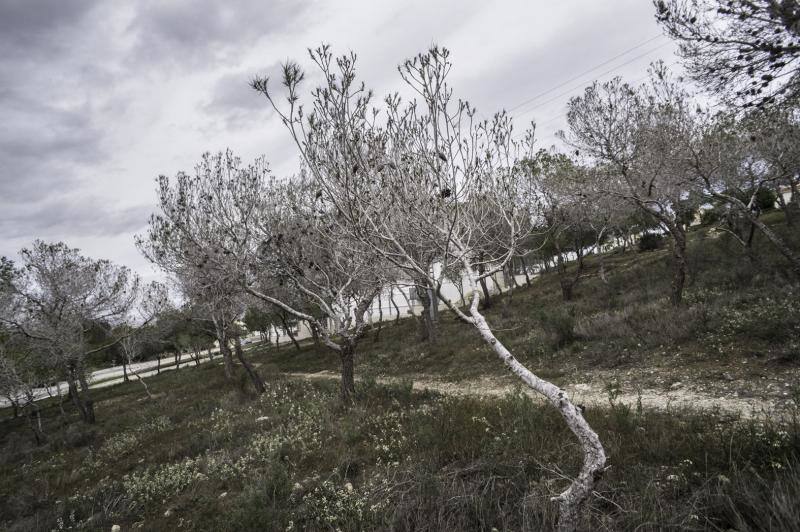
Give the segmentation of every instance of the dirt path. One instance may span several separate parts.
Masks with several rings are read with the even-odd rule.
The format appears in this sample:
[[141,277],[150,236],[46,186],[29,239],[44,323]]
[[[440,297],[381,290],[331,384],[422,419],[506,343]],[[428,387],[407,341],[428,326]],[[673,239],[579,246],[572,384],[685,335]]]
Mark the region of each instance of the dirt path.
[[[655,389],[644,388],[635,393],[618,393],[615,397],[616,403],[621,403],[635,407],[640,400],[643,408],[660,410],[689,408],[697,410],[717,410],[730,415],[740,415],[745,418],[762,417],[782,418],[786,410],[778,402],[757,398],[717,397],[682,387],[677,387],[667,392]],[[521,388],[510,380],[489,377],[480,379],[457,382],[449,382],[422,375],[413,380],[413,389],[422,391],[426,389],[452,395],[502,396],[518,388],[536,400],[543,401],[543,397],[530,390]],[[609,406],[609,392],[602,386],[589,383],[573,383],[563,387],[577,404],[597,406]],[[311,380],[326,379],[339,379],[339,374],[329,371],[323,371],[315,373],[286,373],[287,376]],[[377,383],[386,384],[401,382],[399,378],[376,378]]]

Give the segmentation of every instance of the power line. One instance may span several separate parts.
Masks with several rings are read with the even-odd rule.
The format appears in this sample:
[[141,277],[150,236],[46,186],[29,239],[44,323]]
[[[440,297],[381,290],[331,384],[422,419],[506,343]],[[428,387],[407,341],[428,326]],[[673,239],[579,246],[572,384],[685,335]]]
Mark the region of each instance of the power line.
[[508,110],[509,114],[514,111],[541,97],[546,95],[559,88],[588,74],[601,67],[606,65],[627,54],[659,38],[663,37],[663,34],[659,34],[636,45],[593,67],[576,76],[565,81],[543,92],[536,95]]
[[[536,124],[537,128],[542,126],[547,125],[559,119],[565,118],[568,112],[564,112],[560,114],[552,117],[541,123]],[[649,73],[628,83],[632,85],[636,84],[645,79],[649,77]],[[540,139],[537,138],[537,140],[552,138],[557,138],[554,131],[553,132]],[[676,60],[666,65],[668,67],[674,66],[680,61]],[[524,133],[516,136],[513,140],[520,140],[524,135]]]
[[[633,58],[602,73],[594,78],[598,79],[638,60],[672,43],[669,41],[649,50],[648,51]],[[521,116],[550,103],[566,95],[583,86],[586,82],[583,82],[578,85],[574,86],[567,90],[560,93],[555,96],[544,101],[514,116],[515,119]],[[580,75],[573,80],[581,77]],[[518,105],[515,109],[519,109]]]

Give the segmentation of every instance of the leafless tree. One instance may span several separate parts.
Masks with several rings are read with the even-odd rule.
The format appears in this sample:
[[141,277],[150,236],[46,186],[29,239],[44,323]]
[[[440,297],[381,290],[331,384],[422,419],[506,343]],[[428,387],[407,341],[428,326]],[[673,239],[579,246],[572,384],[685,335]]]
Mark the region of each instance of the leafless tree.
[[620,78],[601,84],[596,82],[586,89],[583,95],[571,99],[568,104],[569,131],[560,133],[561,138],[576,149],[576,155],[588,158],[596,173],[604,178],[591,180],[594,194],[615,196],[628,202],[653,218],[672,239],[673,261],[672,304],[680,305],[687,274],[686,249],[686,231],[696,200],[691,196],[682,148],[683,140],[688,134],[686,116],[690,111],[684,91],[672,81],[663,64],[656,64],[651,70],[650,83],[635,88],[623,82]]
[[[797,147],[781,135],[784,128],[764,127],[762,120],[740,120],[734,115],[721,113],[715,114],[701,110],[691,117],[692,135],[685,137],[687,167],[701,193],[728,206],[758,229],[791,264],[795,273],[800,277],[800,255],[777,233],[759,218],[758,201],[759,192],[765,189],[775,188],[774,183],[792,179],[800,166],[800,159]],[[746,249],[749,243],[743,241]]]
[[455,100],[445,78],[452,67],[447,49],[435,48],[401,64],[399,73],[420,98],[403,104],[397,94],[386,97],[383,114],[372,107],[372,93],[356,80],[355,54],[334,59],[327,45],[311,52],[311,57],[323,74],[324,85],[313,91],[312,111],[306,111],[299,103],[299,88],[304,74],[295,63],[285,64],[283,82],[287,91],[287,105],[280,104],[265,78],[254,80],[253,87],[265,94],[291,133],[321,194],[334,207],[337,230],[379,252],[387,261],[416,278],[427,278],[431,286],[441,287],[442,276],[434,276],[419,254],[436,257],[443,270],[463,266],[469,288],[468,307],[464,310],[436,293],[461,320],[473,327],[496,354],[527,386],[545,396],[559,412],[580,443],[585,461],[578,476],[558,498],[561,507],[560,528],[570,531],[578,526],[581,505],[590,494],[605,465],[605,453],[598,437],[563,390],[539,377],[520,363],[493,333],[479,307],[481,299],[480,281],[502,270],[517,252],[519,241],[528,234],[531,206],[520,203],[520,184],[510,119],[502,112],[489,121],[479,121],[475,109],[466,102]]
[[796,0],[655,0],[656,17],[671,37],[677,40],[689,71],[697,81],[729,102],[746,107],[760,107],[800,96],[800,6]]
[[[70,397],[86,422],[95,423],[95,415],[86,372],[86,358],[119,342],[122,336],[115,334],[115,326],[124,321],[137,296],[140,280],[126,268],[115,265],[105,260],[95,260],[82,256],[79,251],[61,243],[48,243],[36,241],[33,246],[20,250],[21,268],[3,283],[3,291],[12,303],[3,305],[0,321],[26,337],[33,348],[58,375],[68,382]],[[91,342],[90,333],[99,328],[105,331],[105,338],[96,345]]]

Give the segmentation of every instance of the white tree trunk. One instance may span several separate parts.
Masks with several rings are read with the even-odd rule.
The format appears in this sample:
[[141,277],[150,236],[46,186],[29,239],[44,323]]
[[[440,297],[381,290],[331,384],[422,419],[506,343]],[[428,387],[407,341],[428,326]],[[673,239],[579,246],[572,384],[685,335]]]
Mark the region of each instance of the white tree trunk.
[[494,335],[485,318],[478,310],[480,295],[471,266],[466,264],[472,292],[472,298],[469,310],[472,324],[477,328],[479,334],[510,370],[524,382],[528,387],[542,395],[560,412],[566,424],[578,440],[583,454],[583,464],[579,473],[567,489],[553,499],[558,501],[560,511],[558,529],[564,531],[573,531],[577,529],[583,504],[591,494],[596,483],[603,474],[606,460],[604,449],[597,434],[588,424],[582,414],[582,410],[572,403],[565,392],[551,382],[542,379],[529,370],[514,357],[511,353]]

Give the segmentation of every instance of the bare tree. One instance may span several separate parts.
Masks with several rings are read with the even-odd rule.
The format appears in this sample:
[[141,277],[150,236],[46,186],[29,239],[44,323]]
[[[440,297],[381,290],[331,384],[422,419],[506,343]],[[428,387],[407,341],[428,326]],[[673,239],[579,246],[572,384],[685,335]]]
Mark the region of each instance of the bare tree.
[[[157,330],[150,325],[154,320],[163,315],[170,305],[166,286],[157,282],[152,282],[145,289],[141,291],[135,305],[137,314],[132,322],[125,325],[126,331],[118,345],[123,358],[123,369],[125,381],[128,381],[127,368],[141,357],[146,351],[146,347],[157,342]],[[142,385],[148,398],[153,398],[146,383],[140,374],[140,370],[136,370],[132,374]]]
[[[228,379],[233,378],[233,360],[234,352],[257,390],[262,393],[266,388],[259,374],[243,355],[234,323],[245,315],[245,297],[235,268],[221,267],[223,253],[228,266],[230,252],[225,243],[232,236],[222,231],[217,217],[230,217],[236,215],[236,210],[228,209],[232,192],[229,187],[234,185],[247,186],[245,182],[235,180],[234,176],[240,175],[239,161],[229,152],[213,158],[207,153],[196,167],[194,177],[180,171],[172,183],[166,176],[159,176],[159,205],[161,212],[151,216],[147,235],[137,237],[136,244],[145,257],[171,275],[179,287],[184,297],[200,315],[200,319],[206,319],[213,323]],[[265,162],[259,161],[249,169],[252,175],[269,171]],[[222,207],[210,206],[218,201],[226,201]],[[235,348],[231,353],[230,344],[232,340]]]
[[800,7],[796,0],[655,0],[656,17],[671,37],[678,41],[681,54],[689,71],[695,79],[714,93],[733,103],[746,107],[769,105],[800,96]]
[[560,132],[561,139],[577,149],[576,155],[588,157],[596,172],[605,178],[591,180],[592,188],[586,190],[602,196],[609,195],[625,200],[654,219],[671,238],[673,255],[673,275],[671,300],[674,306],[681,304],[688,269],[686,259],[686,228],[691,219],[695,203],[690,191],[682,149],[683,140],[688,134],[685,117],[690,112],[685,94],[670,78],[663,65],[657,64],[651,70],[651,82],[635,89],[618,78],[602,84],[596,82],[586,89],[583,95],[571,99],[568,104],[567,120],[570,128],[568,133]]
[[[21,268],[3,283],[3,290],[14,304],[4,306],[5,311],[0,316],[0,321],[24,335],[58,375],[68,382],[70,397],[86,422],[95,423],[95,415],[85,365],[87,357],[115,345],[123,337],[116,334],[113,326],[124,321],[137,296],[139,279],[127,269],[104,260],[95,260],[82,256],[79,251],[60,243],[53,244],[37,241],[31,247],[20,250]],[[106,332],[104,340],[97,345],[91,344],[90,333],[98,328]]]
[[435,48],[401,64],[399,73],[420,98],[403,106],[397,95],[387,97],[383,114],[372,108],[370,91],[356,81],[354,54],[334,59],[326,45],[310,53],[323,75],[324,85],[313,92],[313,110],[307,113],[299,104],[298,89],[304,74],[295,63],[285,64],[283,82],[287,89],[287,106],[280,105],[265,79],[254,80],[254,87],[264,93],[289,129],[323,197],[335,207],[337,230],[379,252],[386,260],[414,277],[426,277],[431,285],[439,287],[443,278],[433,276],[426,262],[420,261],[418,249],[427,250],[425,256],[435,256],[444,270],[459,264],[464,268],[469,288],[468,308],[463,310],[436,291],[440,298],[462,321],[472,326],[506,366],[529,387],[545,396],[560,413],[580,443],[585,461],[578,476],[558,498],[561,507],[560,528],[573,531],[578,525],[581,505],[590,494],[605,465],[605,453],[599,439],[564,391],[525,368],[493,333],[479,306],[481,299],[480,281],[502,270],[517,252],[518,243],[529,231],[531,205],[522,205],[509,117],[501,113],[489,122],[477,120],[475,109],[465,102],[454,100],[446,78],[451,66],[448,50]]
[[[775,135],[773,128],[760,128],[761,121],[743,121],[730,114],[712,114],[706,111],[691,117],[692,135],[686,137],[686,148],[687,166],[701,193],[721,202],[749,221],[752,227],[759,230],[791,264],[796,275],[800,276],[800,255],[759,217],[758,201],[759,193],[794,174],[800,166],[800,154],[795,146],[786,143],[786,139]],[[738,237],[747,250],[750,243]]]

